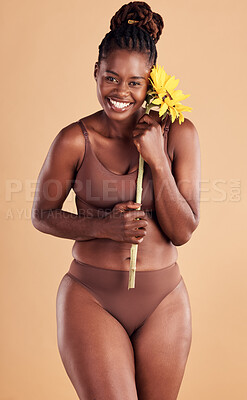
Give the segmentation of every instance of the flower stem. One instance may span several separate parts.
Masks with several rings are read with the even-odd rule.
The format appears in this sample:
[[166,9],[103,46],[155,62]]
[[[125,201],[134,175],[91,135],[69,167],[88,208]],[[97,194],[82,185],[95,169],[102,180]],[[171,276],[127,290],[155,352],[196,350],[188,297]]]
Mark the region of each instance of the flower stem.
[[[128,289],[135,288],[135,281],[136,263],[138,247],[138,244],[132,244],[130,252],[130,263],[129,276]],[[142,187],[144,168],[144,160],[140,153],[139,158],[139,165],[138,169],[137,186],[136,199],[136,203],[141,203],[142,197],[142,192],[143,188]],[[149,114],[150,110],[150,109],[147,105],[146,109],[145,114]],[[140,207],[139,207],[135,210],[139,210],[142,208]],[[136,219],[139,220],[139,218]]]

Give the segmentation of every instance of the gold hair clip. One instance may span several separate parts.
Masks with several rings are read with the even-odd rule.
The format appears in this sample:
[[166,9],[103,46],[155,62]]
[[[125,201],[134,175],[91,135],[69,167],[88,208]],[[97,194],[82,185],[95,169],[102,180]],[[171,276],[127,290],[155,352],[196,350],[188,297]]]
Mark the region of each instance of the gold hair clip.
[[128,22],[128,24],[132,24],[140,22],[138,21],[137,21],[129,19]]

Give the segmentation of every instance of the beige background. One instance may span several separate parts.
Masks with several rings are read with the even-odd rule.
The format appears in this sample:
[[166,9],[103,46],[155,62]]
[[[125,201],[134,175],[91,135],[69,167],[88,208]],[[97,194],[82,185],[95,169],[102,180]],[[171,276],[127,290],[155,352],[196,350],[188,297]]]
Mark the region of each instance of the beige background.
[[[34,190],[38,174],[53,139],[64,126],[100,109],[96,94],[93,69],[98,53],[98,46],[109,29],[110,18],[125,3],[120,1],[92,2],[57,0],[22,0],[1,1],[1,112],[2,153],[1,158],[1,242],[2,246],[1,275],[1,343],[0,400],[71,400],[78,398],[66,374],[57,349],[55,309],[56,292],[62,276],[66,273],[72,259],[71,250],[73,241],[43,234],[32,226],[30,215]],[[199,2],[195,0],[170,2],[151,0],[149,5],[164,18],[166,25],[157,47],[159,64],[164,65],[167,72],[180,79],[179,88],[191,96],[183,102],[193,108],[193,113],[184,113],[196,126],[200,139],[202,162],[201,189],[201,222],[188,243],[178,248],[180,268],[189,292],[193,316],[193,337],[191,349],[178,400],[220,400],[245,399],[247,390],[246,381],[246,280],[247,276],[246,249],[246,109],[246,33],[244,29],[247,9],[244,1],[233,2],[228,0]],[[63,208],[75,212],[72,191]]]

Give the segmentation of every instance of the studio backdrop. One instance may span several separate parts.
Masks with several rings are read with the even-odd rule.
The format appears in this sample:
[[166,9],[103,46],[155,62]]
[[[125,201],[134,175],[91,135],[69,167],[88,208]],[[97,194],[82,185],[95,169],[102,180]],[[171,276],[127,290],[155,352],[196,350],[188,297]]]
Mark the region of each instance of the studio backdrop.
[[[65,372],[57,349],[55,302],[58,285],[72,259],[71,251],[74,241],[44,234],[35,229],[31,221],[31,209],[37,177],[52,141],[63,127],[101,109],[97,99],[96,84],[93,75],[94,65],[97,60],[99,44],[109,29],[110,17],[125,3],[117,0],[87,2],[80,0],[22,0],[1,1],[1,4],[1,121],[1,281],[0,400],[65,400],[78,398]],[[246,207],[246,98],[246,4],[243,0],[236,2],[225,0],[201,2],[194,0],[173,2],[149,0],[150,7],[163,16],[165,25],[161,38],[157,44],[158,57],[157,62],[165,67],[167,73],[180,78],[182,91],[191,96],[182,103],[193,108],[191,113],[185,112],[184,116],[193,122],[199,134],[202,166],[201,177],[200,223],[189,242],[178,248],[178,262],[189,293],[192,311],[192,345],[178,400],[242,400],[246,398],[246,345],[247,327],[246,302],[247,258],[245,253],[247,212]],[[63,206],[64,210],[76,212],[72,190]]]

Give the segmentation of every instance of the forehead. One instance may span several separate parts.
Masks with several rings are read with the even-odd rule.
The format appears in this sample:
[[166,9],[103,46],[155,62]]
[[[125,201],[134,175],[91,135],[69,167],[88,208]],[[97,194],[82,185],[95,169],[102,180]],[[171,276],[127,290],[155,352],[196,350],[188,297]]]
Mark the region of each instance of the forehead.
[[150,70],[147,64],[147,60],[148,58],[147,54],[141,53],[134,51],[130,51],[123,49],[124,50],[118,49],[120,50],[115,50],[110,53],[106,59],[101,60],[102,70],[112,70],[118,74],[133,75],[137,75],[142,73],[144,75],[149,74]]

